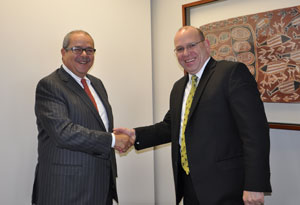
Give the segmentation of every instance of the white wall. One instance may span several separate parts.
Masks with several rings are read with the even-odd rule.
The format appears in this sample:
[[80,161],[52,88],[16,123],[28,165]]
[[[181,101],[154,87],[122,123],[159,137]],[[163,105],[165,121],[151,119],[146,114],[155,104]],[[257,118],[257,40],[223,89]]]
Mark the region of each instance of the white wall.
[[[157,122],[162,120],[168,108],[169,98],[170,91],[174,82],[184,74],[178,65],[173,50],[173,40],[175,33],[182,25],[182,14],[181,5],[194,2],[190,0],[152,0],[152,29],[153,69],[154,115],[154,121]],[[271,130],[271,165],[273,192],[272,196],[266,198],[266,204],[279,205],[292,205],[299,204],[300,196],[300,177],[298,177],[300,166],[299,158],[300,154],[299,148],[300,142],[300,136],[299,131],[277,130]],[[200,18],[201,22],[191,22],[192,25],[197,26],[207,23],[232,17],[292,6],[299,5],[299,0],[274,1],[274,0],[224,0],[214,3],[214,9],[211,10],[201,8]],[[155,148],[154,154],[155,170],[155,183],[156,205],[168,205],[175,204],[175,196],[171,164],[171,160],[170,145],[166,145]],[[203,8],[209,8],[206,4]],[[228,16],[229,12],[233,16]]]
[[[102,79],[107,89],[112,106],[115,120],[115,126],[125,126],[130,127],[152,123],[152,81],[150,0],[83,0],[29,0],[25,1],[11,0],[0,2],[1,47],[0,52],[2,78],[0,82],[1,105],[0,110],[0,128],[1,132],[0,145],[0,204],[18,205],[30,203],[35,164],[37,159],[37,132],[34,113],[34,97],[35,87],[39,79],[53,71],[61,65],[60,49],[64,35],[72,29],[82,29],[87,31],[93,36],[97,50],[94,64],[91,73]],[[153,151],[149,150],[140,154],[132,151],[126,156],[117,157],[119,179],[117,180],[120,203],[126,205],[154,205],[154,184]]]
[[[108,91],[114,114],[116,127],[120,126],[133,127],[152,123],[152,112],[156,123],[160,121],[168,109],[169,95],[172,85],[183,73],[173,53],[173,38],[176,31],[182,24],[181,5],[192,2],[191,0],[87,0],[83,1],[75,0],[29,0],[25,1],[12,0],[0,2],[0,21],[1,29],[0,36],[2,48],[0,52],[2,78],[0,82],[1,105],[0,110],[0,161],[1,165],[0,174],[0,204],[18,205],[23,204],[29,204],[37,153],[37,134],[33,109],[35,86],[39,79],[56,69],[61,63],[60,49],[64,35],[69,31],[75,29],[83,29],[88,31],[94,38],[97,50],[96,59],[91,73],[102,79]],[[153,168],[153,152],[149,150],[139,153],[132,150],[127,156],[117,157],[119,178],[118,183],[119,196],[121,205],[154,205],[154,170],[155,172],[155,199],[157,205],[175,204],[175,199],[171,163],[170,145],[156,147],[154,154],[155,164]],[[298,157],[300,140],[298,131],[271,130],[271,163],[273,195],[267,198],[267,204],[278,205],[291,205],[298,204],[300,199],[300,179],[298,175],[300,168]],[[263,1],[253,0],[226,0],[232,4],[227,8],[235,11],[243,10],[250,13],[290,6],[299,5],[298,0],[276,1],[267,0]],[[255,5],[253,10],[247,10],[251,7],[241,5],[236,9],[231,9],[240,2]],[[208,20],[219,15],[208,13],[204,19]],[[265,2],[264,7],[256,5],[260,2]],[[153,50],[151,55],[151,45]]]

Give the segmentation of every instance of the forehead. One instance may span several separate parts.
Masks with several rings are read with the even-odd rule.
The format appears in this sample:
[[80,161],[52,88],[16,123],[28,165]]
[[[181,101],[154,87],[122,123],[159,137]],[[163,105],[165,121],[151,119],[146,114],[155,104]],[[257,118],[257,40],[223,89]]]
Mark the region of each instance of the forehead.
[[82,33],[75,33],[70,36],[70,45],[85,45],[94,46],[94,44],[93,40],[89,35]]
[[196,29],[188,28],[190,29],[184,29],[177,32],[175,36],[174,41],[175,47],[185,45],[185,44],[201,40],[198,32]]

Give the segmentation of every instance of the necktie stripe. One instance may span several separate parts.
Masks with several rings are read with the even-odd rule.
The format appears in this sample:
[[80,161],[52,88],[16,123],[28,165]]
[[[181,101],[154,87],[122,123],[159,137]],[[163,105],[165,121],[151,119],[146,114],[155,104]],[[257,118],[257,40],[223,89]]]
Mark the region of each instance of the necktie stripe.
[[85,78],[84,80],[82,77],[81,82],[84,88],[84,90],[94,105],[97,111],[98,111],[98,108],[95,100],[87,84]]
[[193,75],[192,78],[192,86],[186,102],[186,106],[185,111],[183,124],[182,128],[181,143],[181,163],[183,168],[187,175],[188,175],[190,171],[189,168],[187,156],[186,146],[185,137],[185,131],[190,109],[194,95],[196,90],[197,84],[197,76]]

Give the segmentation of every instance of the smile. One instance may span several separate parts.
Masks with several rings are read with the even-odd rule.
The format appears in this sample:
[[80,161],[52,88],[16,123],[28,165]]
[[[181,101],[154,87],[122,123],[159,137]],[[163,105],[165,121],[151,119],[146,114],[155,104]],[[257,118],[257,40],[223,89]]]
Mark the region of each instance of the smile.
[[185,59],[185,63],[189,63],[195,61],[195,58],[190,59],[186,60]]
[[77,61],[77,63],[82,64],[86,64],[90,62],[90,60],[88,59],[84,60]]

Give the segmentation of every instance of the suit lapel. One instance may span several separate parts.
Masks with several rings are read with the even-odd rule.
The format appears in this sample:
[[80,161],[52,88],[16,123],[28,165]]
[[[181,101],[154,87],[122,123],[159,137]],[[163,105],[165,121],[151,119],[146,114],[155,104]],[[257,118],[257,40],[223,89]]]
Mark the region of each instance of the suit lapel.
[[65,82],[67,87],[75,94],[78,95],[91,111],[96,118],[104,129],[105,129],[105,127],[95,107],[91,101],[88,96],[82,88],[67,72],[61,67],[58,72],[61,79]]
[[[98,85],[100,84],[92,78],[88,77],[90,76],[88,74],[87,76],[90,80],[93,87],[97,93],[103,104],[103,105],[105,108],[107,115],[109,126],[109,131],[112,131],[113,127],[113,119],[112,110],[110,105],[106,96],[105,90],[103,88],[102,90],[102,85]],[[102,120],[101,121],[103,124]],[[104,127],[104,124],[103,125]]]
[[174,119],[174,123],[176,132],[174,133],[177,133],[176,138],[176,142],[179,142],[179,136],[181,120],[181,115],[183,99],[184,94],[186,85],[188,81],[188,75],[186,75],[179,80],[174,93],[174,99],[179,103],[174,103],[174,108],[175,112]]
[[206,66],[202,76],[196,90],[194,98],[191,106],[189,115],[188,120],[190,119],[196,107],[199,102],[203,92],[206,86],[209,81],[210,78],[214,72],[214,69],[216,65],[216,61],[212,58],[211,58]]

